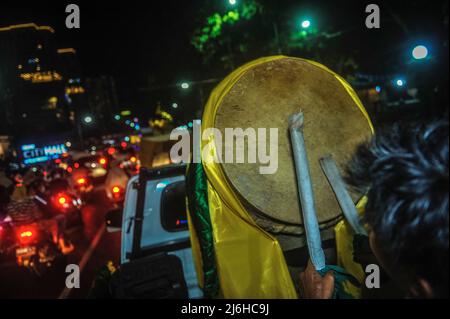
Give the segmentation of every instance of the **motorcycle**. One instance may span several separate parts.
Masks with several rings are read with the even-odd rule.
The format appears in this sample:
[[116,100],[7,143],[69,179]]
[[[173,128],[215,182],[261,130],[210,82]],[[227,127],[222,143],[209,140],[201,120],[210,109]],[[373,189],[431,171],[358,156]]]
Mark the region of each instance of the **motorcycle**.
[[131,156],[126,160],[122,161],[119,166],[120,168],[124,169],[124,170],[130,177],[139,174],[139,172],[141,165],[140,160],[135,156]]
[[31,273],[38,277],[42,277],[46,274],[48,270],[56,266],[58,262],[64,262],[64,255],[59,244],[60,238],[56,238],[49,230],[52,226],[48,225],[53,223],[54,227],[58,227],[55,220],[46,220],[29,223],[16,223],[10,220],[5,221],[0,224],[0,254],[15,258],[16,262],[19,267],[23,267],[29,269]]
[[111,190],[106,192],[107,194],[107,196],[115,206],[119,206],[119,207],[123,206],[123,205],[125,198],[125,190],[123,187],[116,185],[112,187]]
[[81,209],[83,205],[83,202],[77,192],[66,179],[60,178],[48,182],[42,190],[41,192],[35,193],[34,199],[38,202],[41,209],[53,216],[60,214],[64,215],[67,223],[69,227],[81,225],[83,224],[82,219]]
[[73,187],[77,195],[81,198],[83,198],[88,199],[89,197],[92,193],[94,187],[92,182],[90,178],[86,176],[78,176],[76,179]]
[[39,202],[41,210],[45,210],[53,216],[59,215],[59,214],[64,216],[67,228],[75,227],[79,226],[83,224],[81,209],[83,203],[81,199],[75,195],[68,192],[60,191],[56,194],[44,195],[35,195],[35,199]]

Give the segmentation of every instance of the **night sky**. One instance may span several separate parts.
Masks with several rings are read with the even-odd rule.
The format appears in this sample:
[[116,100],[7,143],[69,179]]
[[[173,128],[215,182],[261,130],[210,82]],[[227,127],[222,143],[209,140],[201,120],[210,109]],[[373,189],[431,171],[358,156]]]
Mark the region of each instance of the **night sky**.
[[[202,63],[202,58],[190,43],[193,32],[208,9],[204,5],[206,1],[195,0],[183,1],[170,0],[166,1],[43,1],[23,2],[3,0],[0,5],[0,26],[26,22],[51,25],[56,31],[57,42],[63,47],[74,47],[77,51],[85,76],[109,74],[116,78],[121,104],[142,104],[138,88],[150,85],[168,85],[178,83],[183,80],[199,80],[214,77],[220,78],[226,75],[227,70],[209,68]],[[281,29],[302,12],[308,12],[323,29],[336,30],[354,30],[341,39],[340,46],[357,57],[362,71],[375,74],[395,72],[399,59],[403,58],[401,52],[407,52],[407,46],[419,39],[425,39],[432,46],[443,46],[443,38],[448,36],[448,20],[445,28],[444,18],[448,13],[448,1],[376,1],[382,9],[382,30],[368,30],[364,28],[365,6],[374,1],[295,1],[287,0],[269,1],[259,1],[264,4],[268,16],[280,23]],[[66,29],[64,22],[66,17],[65,6],[70,3],[79,4],[81,11],[81,29]]]
[[[123,100],[132,99],[138,87],[147,83],[149,75],[161,81],[170,81],[178,74],[192,74],[199,57],[195,53],[194,49],[189,42],[194,20],[183,17],[194,16],[194,7],[181,1],[173,1],[161,8],[153,7],[137,2],[130,6],[120,5],[116,2],[110,1],[77,1],[80,7],[81,15],[81,29],[66,29],[65,24],[65,7],[68,2],[60,1],[48,1],[30,2],[26,7],[22,5],[18,6],[13,2],[2,2],[0,12],[0,25],[4,25],[34,21],[39,24],[50,25],[56,30],[55,34],[61,47],[74,47],[77,51],[85,76],[93,76],[106,74],[114,76],[118,82],[120,96]],[[185,56],[186,60],[178,57]]]

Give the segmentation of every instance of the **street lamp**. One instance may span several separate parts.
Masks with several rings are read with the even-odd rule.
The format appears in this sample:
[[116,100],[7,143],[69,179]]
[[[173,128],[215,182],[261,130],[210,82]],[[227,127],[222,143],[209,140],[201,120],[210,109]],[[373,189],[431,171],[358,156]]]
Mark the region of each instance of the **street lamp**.
[[92,116],[88,115],[87,115],[83,118],[83,122],[88,125],[92,123],[93,121],[93,120]]
[[400,79],[396,79],[395,82],[395,84],[399,87],[403,87],[406,83],[406,81],[402,79],[398,78]]
[[311,25],[311,21],[307,19],[305,21],[304,19],[301,23],[301,27],[304,29],[306,29],[310,27]]
[[189,89],[190,85],[188,84],[190,83],[184,82],[181,84],[181,88],[184,89]]
[[229,0],[229,4],[233,6],[237,4],[237,0]]
[[426,46],[422,45],[416,45],[412,51],[412,55],[414,59],[419,60],[425,59],[428,55],[428,50]]
[[178,104],[177,103],[173,103],[172,106],[172,108],[176,109],[177,107],[178,109]]

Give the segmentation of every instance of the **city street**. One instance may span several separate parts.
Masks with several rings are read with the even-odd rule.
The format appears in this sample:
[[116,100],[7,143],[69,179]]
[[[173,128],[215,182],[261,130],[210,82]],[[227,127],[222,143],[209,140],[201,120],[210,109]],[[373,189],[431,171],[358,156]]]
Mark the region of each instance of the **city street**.
[[70,304],[106,299],[119,306],[114,300],[177,299],[183,307],[172,307],[160,301],[153,312],[176,318],[202,318],[215,313],[208,302],[217,303],[216,314],[239,318],[269,316],[268,300],[327,299],[448,299],[449,201],[449,0],[376,1],[297,0],[135,1],[7,1],[0,1],[0,300],[70,300]]
[[0,265],[0,298],[86,298],[97,271],[109,261],[118,262],[120,253],[120,232],[114,233],[110,233],[106,232],[105,227],[104,217],[110,206],[102,192],[98,192],[95,201],[84,207],[82,211],[84,226],[69,230],[69,237],[75,247],[75,251],[68,256],[67,264],[79,264],[81,273],[80,278],[80,289],[66,289],[65,284],[66,273],[64,267],[59,267],[52,270],[42,278],[33,277],[27,269],[21,269],[13,262],[6,262]]

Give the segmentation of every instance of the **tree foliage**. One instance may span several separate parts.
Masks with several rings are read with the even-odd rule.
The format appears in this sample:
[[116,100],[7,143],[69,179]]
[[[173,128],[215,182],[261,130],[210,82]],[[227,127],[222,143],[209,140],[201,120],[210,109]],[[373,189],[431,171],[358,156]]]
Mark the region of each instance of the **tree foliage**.
[[208,67],[221,68],[232,71],[238,65],[262,56],[281,54],[296,56],[312,59],[325,64],[340,73],[347,74],[355,71],[358,67],[353,58],[343,49],[338,40],[343,33],[335,30],[326,30],[313,24],[309,27],[303,28],[289,10],[278,4],[270,3],[264,0],[243,0],[231,7],[226,5],[227,1],[205,4],[199,25],[193,34],[191,43],[201,55],[204,62]]
[[192,39],[192,43],[197,50],[202,53],[206,53],[215,43],[213,42],[218,39],[224,32],[224,28],[227,26],[233,26],[241,20],[250,20],[260,11],[261,5],[257,2],[253,0],[241,3],[243,4],[235,9],[229,10],[223,14],[216,12],[206,18],[206,24],[196,30]]

